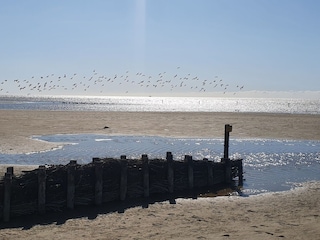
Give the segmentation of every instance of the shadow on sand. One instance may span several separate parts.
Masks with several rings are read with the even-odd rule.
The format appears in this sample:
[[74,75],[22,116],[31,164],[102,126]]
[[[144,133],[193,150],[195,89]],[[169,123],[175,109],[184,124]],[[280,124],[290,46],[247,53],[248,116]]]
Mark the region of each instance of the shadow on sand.
[[86,206],[76,206],[74,210],[69,209],[59,212],[47,212],[46,214],[42,215],[37,214],[27,215],[11,218],[9,222],[1,222],[0,229],[13,228],[20,228],[23,230],[27,230],[37,225],[48,225],[52,224],[61,225],[65,223],[68,219],[86,218],[92,220],[96,219],[98,215],[112,213],[124,213],[128,209],[136,207],[148,208],[150,204],[154,204],[160,202],[169,201],[170,204],[176,204],[176,199],[181,198],[196,199],[202,197],[206,197],[227,196],[233,193],[237,192],[240,196],[244,196],[239,193],[242,191],[237,188],[222,188],[220,187],[215,190],[211,190],[209,193],[208,190],[203,191],[183,192],[177,194],[157,195],[147,198],[128,199],[122,202],[116,201],[103,204],[99,206],[92,205]]

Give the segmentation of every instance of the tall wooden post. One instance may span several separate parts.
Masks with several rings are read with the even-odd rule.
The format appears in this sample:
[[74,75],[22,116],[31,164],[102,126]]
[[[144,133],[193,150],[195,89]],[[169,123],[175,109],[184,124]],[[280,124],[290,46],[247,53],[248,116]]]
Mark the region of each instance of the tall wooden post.
[[144,193],[144,197],[149,197],[149,162],[148,157],[145,153],[143,156],[142,154],[142,162],[143,178],[143,183]]
[[67,178],[67,208],[72,209],[74,209],[75,191],[75,174],[77,161],[73,160],[71,160],[68,166],[68,168],[67,173],[68,171]]
[[224,147],[224,156],[222,160],[225,164],[225,182],[228,184],[230,184],[232,179],[231,172],[231,162],[229,158],[229,136],[231,131],[232,133],[232,126],[228,124],[225,125],[225,130]]
[[40,214],[44,214],[45,213],[46,195],[46,170],[44,165],[40,166],[39,165],[38,172],[38,211]]
[[95,170],[95,205],[101,205],[102,203],[103,184],[103,167],[102,169],[103,164],[102,161],[101,161],[97,159],[93,159]]
[[121,171],[120,176],[120,200],[123,201],[126,199],[127,189],[127,168],[128,162],[127,164],[126,156],[124,155],[121,156],[120,165],[121,168],[120,173]]
[[232,126],[228,124],[225,125],[225,130],[224,145],[224,159],[228,159],[229,157],[229,135],[231,131],[232,133]]
[[8,173],[5,173],[4,182],[4,194],[3,211],[3,218],[4,222],[8,222],[10,219],[11,200],[12,180],[12,175],[10,172],[6,172]]
[[168,177],[167,175],[168,181],[168,189],[169,193],[173,193],[174,191],[174,177],[173,160],[173,156],[171,152],[167,152],[166,155],[167,164],[168,168]]
[[241,158],[238,163],[238,174],[239,182],[238,184],[239,186],[243,186],[243,162]]

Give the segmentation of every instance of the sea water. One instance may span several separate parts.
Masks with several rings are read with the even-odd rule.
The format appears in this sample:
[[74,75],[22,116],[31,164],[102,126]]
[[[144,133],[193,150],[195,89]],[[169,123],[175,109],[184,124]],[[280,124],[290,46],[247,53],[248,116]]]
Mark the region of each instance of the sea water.
[[0,109],[33,110],[45,110],[90,111],[110,111],[157,112],[161,111],[172,112],[253,112],[282,113],[316,114],[320,114],[320,99],[298,99],[276,98],[224,98],[202,97],[83,97],[67,96],[35,97],[16,97],[0,96]]

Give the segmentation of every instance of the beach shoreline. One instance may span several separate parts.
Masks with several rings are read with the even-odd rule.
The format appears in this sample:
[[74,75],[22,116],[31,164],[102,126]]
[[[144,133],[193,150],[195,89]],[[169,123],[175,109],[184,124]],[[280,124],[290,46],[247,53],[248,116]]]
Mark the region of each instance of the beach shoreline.
[[[318,210],[320,206],[320,182],[305,183],[293,190],[282,192],[275,192],[244,197],[238,196],[230,196],[210,198],[186,199],[176,199],[176,204],[171,204],[167,201],[149,204],[148,208],[134,207],[127,209],[122,213],[116,212],[98,214],[94,217],[84,216],[67,219],[63,222],[48,222],[38,223],[26,228],[21,226],[0,228],[0,239],[60,239],[69,240],[77,238],[82,239],[276,239],[320,239],[320,215]],[[49,150],[56,147],[56,144],[42,141],[32,140],[30,136],[54,134],[80,134],[85,133],[94,134],[183,137],[224,138],[224,124],[230,124],[234,127],[230,138],[264,138],[269,139],[320,140],[320,115],[245,113],[182,113],[110,112],[25,111],[17,110],[0,110],[0,153],[13,154]],[[15,175],[38,166],[30,166],[14,165]],[[0,165],[0,174],[3,175],[9,165]]]

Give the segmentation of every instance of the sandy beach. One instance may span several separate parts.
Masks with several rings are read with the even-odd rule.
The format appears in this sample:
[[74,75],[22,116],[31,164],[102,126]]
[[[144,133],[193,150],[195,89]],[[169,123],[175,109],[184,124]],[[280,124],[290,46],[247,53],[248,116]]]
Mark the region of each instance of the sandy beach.
[[123,213],[117,212],[102,214],[92,217],[71,218],[64,222],[36,224],[30,227],[30,223],[26,223],[26,228],[21,227],[0,229],[0,239],[79,239],[208,239],[307,239],[320,239],[319,225],[320,219],[319,209],[320,205],[319,197],[320,183],[310,183],[306,186],[292,191],[255,196],[246,198],[237,196],[193,199],[177,199],[175,205],[168,202],[159,202],[151,205],[147,208],[137,207],[128,209]]
[[[176,204],[171,204],[167,201],[150,204],[147,209],[140,206],[126,209],[123,213],[114,212],[98,214],[94,217],[85,216],[67,219],[63,223],[54,221],[35,224],[29,227],[15,226],[0,227],[0,239],[156,239],[320,239],[320,182],[311,182],[303,185],[294,190],[285,192],[264,194],[249,197],[229,196],[210,198],[186,199],[176,199]],[[77,112],[0,110],[0,152],[11,154],[45,150],[57,147],[53,144],[34,140],[29,137],[36,135],[72,133],[91,133],[129,135],[148,135],[178,137],[204,137],[223,138],[224,125],[228,123],[234,127],[230,137],[239,138],[303,139],[310,140],[320,140],[320,115],[264,114],[232,113],[206,113],[102,112]],[[2,173],[6,166],[2,166]],[[20,166],[20,170],[26,167]]]

